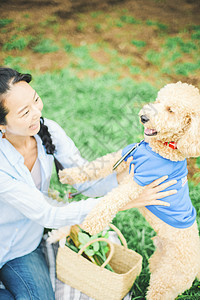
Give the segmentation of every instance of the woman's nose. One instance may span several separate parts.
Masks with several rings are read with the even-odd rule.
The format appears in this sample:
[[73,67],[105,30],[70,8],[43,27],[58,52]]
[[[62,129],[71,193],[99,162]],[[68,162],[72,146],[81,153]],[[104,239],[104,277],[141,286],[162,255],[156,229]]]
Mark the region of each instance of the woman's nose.
[[37,108],[35,108],[33,112],[33,119],[35,119],[35,120],[41,117],[41,110],[40,110]]

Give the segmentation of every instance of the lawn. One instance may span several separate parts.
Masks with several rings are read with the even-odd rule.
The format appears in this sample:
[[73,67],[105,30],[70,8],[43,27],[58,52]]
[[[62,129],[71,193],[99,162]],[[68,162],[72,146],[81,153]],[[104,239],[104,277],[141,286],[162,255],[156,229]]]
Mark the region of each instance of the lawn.
[[[75,9],[72,14],[64,15],[49,9],[43,10],[24,8],[15,13],[14,9],[5,10],[0,21],[0,43],[1,49],[0,64],[14,68],[22,72],[29,72],[34,76],[31,84],[37,91],[44,103],[43,116],[57,121],[74,141],[83,156],[89,160],[124,147],[128,144],[140,141],[143,137],[143,128],[138,119],[138,112],[143,104],[154,100],[159,89],[167,83],[180,81],[191,83],[200,88],[199,76],[200,72],[200,24],[188,13],[184,22],[181,11],[178,20],[168,17],[163,13],[153,14],[153,10],[163,12],[162,1],[151,0],[151,14],[145,14],[145,10],[138,15],[136,2],[135,10],[131,10],[130,2],[102,7],[93,7],[82,12]],[[148,258],[152,255],[154,248],[151,238],[156,234],[135,208],[128,211],[118,213],[113,222],[122,232],[127,240],[129,248],[133,249],[143,256],[143,268],[132,289],[133,293],[132,299],[144,299],[149,280]],[[197,221],[200,226],[200,186],[199,159],[189,159],[189,177],[190,193],[192,201],[197,210]],[[196,280],[190,290],[181,295],[176,299],[200,299],[200,283]],[[54,169],[50,187],[59,191],[64,198],[66,190],[74,190],[67,186],[61,186],[58,182]],[[83,196],[77,196],[75,200],[79,200]]]

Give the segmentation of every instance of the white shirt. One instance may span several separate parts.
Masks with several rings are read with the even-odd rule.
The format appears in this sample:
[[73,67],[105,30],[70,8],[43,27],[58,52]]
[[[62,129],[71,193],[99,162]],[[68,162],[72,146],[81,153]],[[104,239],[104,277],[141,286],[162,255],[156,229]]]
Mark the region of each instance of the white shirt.
[[38,157],[37,158],[33,166],[31,171],[31,175],[35,184],[36,188],[38,188],[40,191],[41,187],[41,180],[42,182],[41,178],[40,163]]
[[[37,189],[30,172],[24,164],[24,157],[13,147],[11,143],[0,134],[0,268],[7,262],[12,259],[25,255],[36,249],[40,242],[43,234],[44,227],[49,228],[58,228],[66,225],[81,224],[86,216],[94,206],[98,203],[99,199],[89,199],[71,203],[60,207],[53,206],[47,201],[45,201],[45,197],[48,197],[48,191],[53,164],[53,156],[46,153],[45,149],[39,136],[35,135],[37,146],[41,175],[41,183],[40,190]],[[55,156],[65,168],[81,165],[85,162],[72,140],[66,135],[64,131],[56,122],[46,119],[44,124],[48,126],[54,144],[56,148]],[[87,196],[92,197],[103,196],[114,187],[118,186],[115,172],[83,193]],[[92,182],[76,185],[77,190],[82,190],[90,186]]]

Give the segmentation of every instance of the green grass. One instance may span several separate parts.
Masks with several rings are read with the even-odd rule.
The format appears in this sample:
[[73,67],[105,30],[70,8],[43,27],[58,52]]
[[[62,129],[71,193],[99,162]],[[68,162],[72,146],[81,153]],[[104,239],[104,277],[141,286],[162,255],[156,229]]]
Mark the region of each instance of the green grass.
[[11,19],[0,19],[0,28],[4,27],[13,22],[13,20]]
[[64,49],[67,53],[71,53],[73,49],[73,45],[66,40],[67,39],[62,39],[61,42]]
[[115,23],[117,27],[122,28],[123,27],[123,23],[120,21],[116,21],[116,23]]
[[199,31],[200,29],[200,25],[191,25],[190,27],[192,30]]
[[9,41],[3,45],[3,50],[6,51],[13,50],[17,50],[21,51],[25,49],[29,44],[32,38],[32,37],[29,36],[25,37],[20,37],[17,35],[13,35]]
[[53,40],[49,39],[45,39],[41,40],[38,44],[33,47],[32,48],[33,51],[36,52],[44,54],[47,53],[56,52],[59,48],[55,43]]
[[121,21],[128,24],[140,24],[141,21],[136,19],[133,17],[132,16],[122,15],[120,18]]
[[[160,68],[160,71],[164,74],[172,75],[174,74],[184,76],[189,76],[190,74],[194,74],[199,71],[200,63],[197,54],[199,50],[198,45],[195,41],[188,40],[184,41],[180,36],[170,37],[166,38],[159,52],[152,49],[147,50],[146,55],[147,60],[152,64]],[[186,59],[186,62],[181,62],[185,55]],[[190,62],[187,61],[189,56]]]
[[74,62],[73,62],[69,65],[73,68],[77,69],[86,70],[90,69],[98,71],[103,71],[104,67],[101,65],[91,57],[90,52],[90,48],[92,49],[90,46],[89,48],[86,44],[85,46],[75,47],[72,48],[72,53],[74,58]]
[[175,65],[174,68],[175,73],[179,75],[187,76],[191,73],[192,73],[197,70],[199,70],[200,66],[200,60],[196,63],[189,63],[189,62],[178,64]]
[[28,19],[30,16],[30,14],[24,14],[23,17]]
[[132,40],[131,43],[136,46],[136,47],[141,48],[146,46],[146,42],[141,40]]
[[130,66],[129,69],[131,74],[138,74],[142,72],[140,67],[134,66]]
[[161,58],[161,53],[158,52],[154,50],[148,50],[146,54],[146,56],[149,62],[157,66],[160,66],[162,57]]
[[83,32],[86,26],[86,23],[85,22],[81,22],[77,24],[76,29],[78,32]]
[[95,12],[93,12],[90,14],[92,18],[96,18],[101,15],[102,15],[103,12],[99,11]]
[[[44,113],[46,116],[58,121],[67,131],[70,136],[78,143],[81,151],[89,159],[90,154],[87,151],[86,145],[93,150],[93,157],[104,154],[108,151],[112,151],[116,150],[120,143],[122,146],[132,142],[133,138],[137,140],[142,132],[142,126],[139,126],[139,122],[137,114],[139,110],[139,106],[136,110],[135,105],[141,103],[140,108],[143,104],[145,99],[151,101],[155,98],[156,90],[150,85],[146,83],[137,84],[129,78],[119,80],[117,75],[110,73],[100,76],[95,79],[87,78],[80,80],[74,71],[65,69],[59,74],[45,74],[41,76],[37,76],[34,81],[34,86],[39,89],[40,95],[45,102]],[[78,130],[74,126],[77,122],[82,130]],[[127,134],[126,126],[129,126],[131,134]],[[95,137],[100,139],[98,147]],[[55,101],[56,97],[60,101]]]
[[97,33],[101,32],[102,28],[102,25],[98,23],[96,24],[95,24],[94,28],[95,26],[95,30]]
[[194,42],[190,41],[184,42],[182,38],[180,37],[172,37],[168,38],[164,46],[165,47],[170,50],[172,50],[178,47],[181,51],[185,53],[189,53],[193,50],[197,50],[197,46]]
[[200,157],[198,157],[197,160],[197,165],[199,169],[200,167]]
[[200,30],[198,30],[198,31],[192,34],[191,37],[193,40],[200,40]]
[[57,34],[59,30],[60,26],[60,25],[57,21],[57,20],[56,16],[51,15],[53,16],[49,17],[45,20],[39,23],[41,27],[46,28],[51,28],[55,34]]
[[158,21],[147,20],[146,23],[146,25],[150,26],[154,26],[159,27],[157,28],[164,31],[168,29],[168,26],[165,24],[157,22]]
[[24,32],[26,29],[26,25],[23,24],[21,25],[18,27],[17,28],[18,33],[20,31]]
[[7,56],[4,60],[4,65],[11,68],[15,69],[19,72],[25,72],[25,69],[27,73],[28,70],[26,70],[27,60],[25,57],[19,57]]

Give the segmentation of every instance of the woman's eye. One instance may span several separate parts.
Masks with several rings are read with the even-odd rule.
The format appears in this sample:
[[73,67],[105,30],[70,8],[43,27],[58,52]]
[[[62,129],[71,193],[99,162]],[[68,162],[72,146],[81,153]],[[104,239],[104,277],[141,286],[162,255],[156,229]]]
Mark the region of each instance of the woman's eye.
[[25,112],[23,116],[24,116],[28,115],[29,111],[29,110]]
[[35,102],[38,102],[39,98],[39,97],[35,99]]

